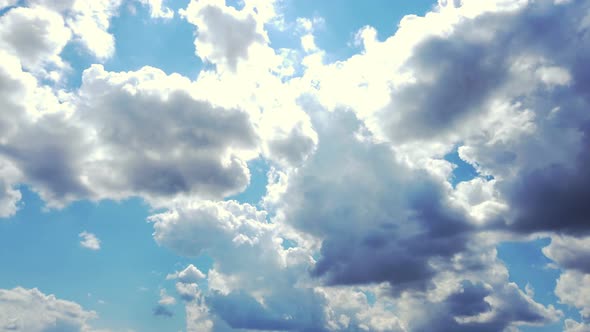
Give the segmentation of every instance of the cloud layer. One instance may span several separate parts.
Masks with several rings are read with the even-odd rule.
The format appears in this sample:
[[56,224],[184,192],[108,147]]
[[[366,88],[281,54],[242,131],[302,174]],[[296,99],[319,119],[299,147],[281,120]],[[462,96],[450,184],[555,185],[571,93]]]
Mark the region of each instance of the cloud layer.
[[[363,27],[354,38],[361,52],[331,64],[314,38],[316,20],[299,19],[294,30],[303,45],[298,49],[273,49],[268,31],[284,29],[278,3],[249,0],[234,8],[221,0],[193,0],[176,15],[160,1],[138,1],[149,8],[151,18],[181,19],[195,28],[195,53],[206,65],[195,79],[148,66],[128,71],[110,71],[107,64],[95,63],[82,72],[80,87],[65,88],[62,79],[69,66],[60,55],[68,43],[79,43],[98,63],[116,55],[115,38],[108,29],[122,2],[117,0],[95,2],[31,0],[0,15],[0,217],[13,216],[21,206],[20,185],[30,186],[49,208],[60,208],[79,200],[120,200],[138,197],[149,203],[155,243],[189,259],[206,256],[214,262],[208,271],[191,264],[167,275],[168,291],[162,287],[153,315],[172,318],[177,302],[185,308],[187,331],[514,331],[523,325],[542,326],[566,318],[558,307],[537,302],[534,295],[510,281],[509,272],[497,255],[496,246],[504,240],[522,241],[543,236],[552,240],[542,252],[562,271],[554,290],[561,303],[579,309],[582,320],[564,319],[565,331],[586,331],[590,317],[590,273],[588,244],[590,185],[590,126],[589,103],[590,5],[583,1],[470,0],[438,2],[425,16],[405,16],[395,34],[380,40],[374,27]],[[30,331],[90,331],[87,322],[97,315],[37,290],[0,290],[0,329]],[[256,205],[228,199],[246,190],[251,182],[249,165],[257,159],[268,165],[266,193]],[[457,166],[444,157],[454,152],[478,173],[471,179],[454,184],[453,171]],[[101,248],[95,234],[81,232],[80,245],[93,251]],[[0,7],[14,5],[0,0]]]

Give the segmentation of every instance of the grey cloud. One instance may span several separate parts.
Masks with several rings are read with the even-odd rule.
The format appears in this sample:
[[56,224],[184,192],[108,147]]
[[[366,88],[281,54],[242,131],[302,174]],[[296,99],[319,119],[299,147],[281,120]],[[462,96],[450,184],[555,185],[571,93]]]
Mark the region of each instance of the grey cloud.
[[[416,47],[413,55],[405,65],[409,68],[418,80],[418,82],[393,90],[391,97],[391,104],[376,114],[387,135],[394,141],[432,139],[462,126],[465,120],[478,114],[486,101],[507,77],[508,60],[501,51],[501,43],[467,42],[459,34],[448,38],[434,37],[426,40]],[[469,31],[476,22],[466,24],[460,28]]]
[[165,306],[163,305],[157,305],[153,310],[153,315],[155,316],[159,316],[166,317],[170,318],[174,316],[174,313]]
[[80,198],[89,197],[91,192],[82,182],[80,178],[80,173],[82,166],[82,159],[85,154],[85,134],[78,128],[70,125],[59,115],[48,115],[32,124],[28,124],[21,126],[19,131],[12,137],[11,144],[5,145],[0,145],[0,153],[13,162],[23,173],[27,183],[33,186],[33,189],[39,192],[44,200],[51,205],[59,205]]
[[339,111],[324,115],[314,125],[319,135],[319,149],[294,176],[290,177],[286,195],[281,199],[286,203],[279,207],[288,222],[302,231],[312,234],[322,240],[321,256],[313,271],[314,276],[326,277],[329,284],[360,284],[386,281],[399,290],[410,289],[425,289],[436,272],[431,267],[430,262],[434,260],[446,260],[464,249],[471,229],[462,213],[447,205],[443,187],[425,172],[411,170],[396,161],[394,153],[385,145],[359,141],[353,135],[359,128],[359,122],[352,113]]
[[240,60],[246,60],[249,56],[249,50],[250,46],[256,43],[263,44],[266,42],[266,38],[258,28],[259,24],[251,13],[247,13],[243,11],[238,12],[229,7],[223,6],[219,6],[214,2],[209,2],[191,1],[188,7],[183,12],[189,22],[197,26],[197,36],[195,40],[196,53],[204,60],[215,64],[228,66],[231,70],[235,71]]
[[[243,190],[249,182],[249,172],[245,163],[236,153],[255,150],[258,139],[248,114],[238,109],[226,109],[213,106],[209,102],[196,99],[189,94],[187,86],[191,83],[177,77],[168,77],[157,69],[145,68],[136,73],[107,73],[100,67],[93,67],[85,72],[77,112],[80,122],[87,124],[90,131],[96,132],[96,146],[110,155],[89,164],[87,172],[96,185],[95,190],[103,190],[107,193],[125,193],[159,197],[167,197],[179,194],[195,194],[206,197],[223,197]],[[142,89],[147,83],[160,85],[154,89]],[[169,84],[182,84],[177,88],[169,88],[165,86],[167,80]],[[134,86],[135,92],[131,93],[126,86]]]
[[71,31],[66,27],[62,16],[55,12],[39,7],[31,8],[18,7],[10,10],[0,18],[0,45],[6,50],[13,53],[17,56],[26,68],[35,70],[39,70],[42,65],[54,63],[60,65],[61,60],[58,56],[71,37]]
[[268,146],[270,158],[277,160],[280,164],[296,166],[300,165],[313,153],[317,143],[315,139],[307,133],[304,132],[303,125],[300,124],[291,129],[291,131],[286,136],[273,138],[268,141]]
[[[429,302],[422,298],[413,304],[424,307],[415,309],[417,313],[421,313],[410,322],[410,331],[431,331],[435,326],[437,331],[448,332],[454,331],[465,332],[484,331],[488,332],[501,331],[521,325],[542,325],[556,321],[563,315],[552,307],[545,307],[535,302],[511,283],[492,288],[488,286],[474,284],[470,282],[464,282],[461,290],[451,294],[442,302],[437,303]],[[488,301],[487,296],[494,300],[493,305]]]
[[580,154],[573,160],[566,161],[562,164],[553,164],[543,168],[524,172],[512,183],[506,185],[506,195],[511,205],[511,212],[514,222],[510,227],[523,232],[546,231],[555,231],[573,234],[587,233],[590,229],[590,208],[587,203],[590,199],[590,175],[587,171],[587,166],[590,162],[590,130],[584,130]]
[[463,283],[461,291],[450,295],[445,301],[448,304],[450,313],[454,316],[473,316],[487,312],[491,310],[491,305],[485,301],[485,297],[491,294],[491,289],[487,288],[483,285],[479,284],[474,284],[468,280]]
[[553,260],[561,267],[565,269],[571,269],[590,274],[590,237],[581,238],[565,236],[553,236],[550,245],[544,248],[543,249],[543,253],[549,258]]

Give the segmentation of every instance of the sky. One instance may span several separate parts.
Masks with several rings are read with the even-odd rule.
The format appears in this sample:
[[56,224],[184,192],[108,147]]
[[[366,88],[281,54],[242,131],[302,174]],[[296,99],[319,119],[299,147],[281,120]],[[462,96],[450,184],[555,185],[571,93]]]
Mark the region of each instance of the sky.
[[355,332],[590,331],[590,171],[590,2],[582,0],[105,0],[0,0],[0,332],[221,332],[238,331]]

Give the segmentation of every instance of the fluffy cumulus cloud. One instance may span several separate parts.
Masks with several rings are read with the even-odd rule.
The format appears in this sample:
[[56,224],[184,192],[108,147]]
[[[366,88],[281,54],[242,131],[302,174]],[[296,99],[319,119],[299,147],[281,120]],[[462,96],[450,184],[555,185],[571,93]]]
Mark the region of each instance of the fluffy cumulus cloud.
[[322,240],[321,256],[313,271],[315,276],[325,277],[329,284],[354,284],[386,281],[399,288],[424,289],[435,273],[431,266],[434,261],[447,261],[455,254],[464,250],[471,227],[461,211],[453,209],[445,198],[444,187],[424,171],[414,171],[396,161],[394,152],[386,145],[360,140],[353,134],[361,129],[353,113],[336,112],[325,116],[314,124],[319,132],[319,149],[309,161],[290,176],[288,186],[277,208],[287,223]]
[[0,330],[4,331],[41,332],[83,332],[92,331],[88,323],[97,317],[96,313],[84,310],[81,306],[73,302],[58,299],[52,295],[47,295],[36,289],[15,288],[11,290],[4,289],[0,290]]
[[202,59],[222,67],[226,67],[235,71],[239,61],[247,60],[256,46],[266,45],[268,38],[263,28],[263,23],[256,6],[245,6],[241,11],[226,5],[224,0],[192,0],[186,9],[182,10],[181,15],[186,18],[189,22],[197,27],[197,35],[195,42],[196,54]]
[[[481,174],[494,177],[494,186],[499,198],[510,206],[510,211],[498,218],[510,228],[524,232],[550,230],[572,233],[587,229],[587,172],[583,169],[587,162],[588,130],[587,95],[584,91],[588,80],[583,49],[588,46],[587,3],[576,1],[556,4],[552,1],[493,1],[483,4],[477,0],[441,4],[424,17],[409,16],[403,19],[396,34],[382,42],[376,40],[370,27],[362,31],[360,37],[365,49],[363,54],[335,64],[311,66],[303,78],[304,82],[320,82],[314,92],[325,107],[351,107],[366,123],[370,130],[382,139],[390,141],[396,150],[418,165],[443,156],[458,145],[461,158],[475,166]],[[538,38],[538,27],[551,27],[551,34]]]
[[[582,238],[578,238],[567,236],[553,236],[550,245],[542,249],[544,254],[555,262],[557,268],[561,268],[563,272],[556,282],[555,295],[559,298],[561,302],[579,310],[582,317],[586,320],[590,318],[590,304],[588,291],[590,284],[590,266],[588,265],[590,252],[590,238],[586,237]],[[566,330],[579,331],[589,328],[586,325],[570,320],[569,324],[566,320]]]
[[183,193],[212,198],[220,198],[243,190],[249,184],[249,171],[245,162],[256,155],[257,135],[249,114],[244,110],[217,106],[193,93],[191,81],[177,74],[168,76],[159,69],[147,67],[135,72],[116,73],[105,71],[102,66],[93,66],[84,72],[82,85],[77,102],[77,115],[82,123],[87,123],[97,149],[88,157],[85,177],[98,196],[115,197],[121,195],[142,195],[155,198],[168,197]]
[[166,279],[172,280],[176,279],[182,283],[196,283],[200,280],[206,278],[206,275],[197,268],[193,264],[189,264],[184,270],[171,274],[167,275]]
[[159,244],[173,249],[182,255],[191,256],[207,253],[215,260],[214,268],[208,272],[208,292],[204,293],[192,278],[177,283],[177,290],[181,297],[187,301],[187,310],[194,310],[195,301],[201,302],[200,307],[208,313],[202,312],[200,320],[207,318],[219,332],[225,329],[280,330],[321,330],[324,320],[322,307],[323,297],[312,289],[296,285],[296,280],[300,275],[304,275],[309,262],[312,258],[300,249],[283,249],[280,238],[276,236],[276,225],[268,223],[266,213],[246,204],[230,202],[191,202],[170,211],[150,217],[155,229],[154,237]]
[[64,47],[71,37],[71,31],[67,28],[61,15],[55,12],[42,7],[27,8],[19,7],[11,10],[0,18],[0,47],[5,50],[11,52],[20,59],[24,67],[29,69],[36,70],[42,69],[43,65],[51,64],[59,66],[64,66],[59,55]]
[[110,21],[112,17],[117,15],[122,1],[118,0],[90,1],[80,0],[27,0],[24,2],[33,7],[39,6],[47,8],[63,15],[68,26],[72,31],[77,41],[79,42],[98,59],[104,60],[112,56],[115,50],[115,43],[114,36],[108,31],[110,26]]

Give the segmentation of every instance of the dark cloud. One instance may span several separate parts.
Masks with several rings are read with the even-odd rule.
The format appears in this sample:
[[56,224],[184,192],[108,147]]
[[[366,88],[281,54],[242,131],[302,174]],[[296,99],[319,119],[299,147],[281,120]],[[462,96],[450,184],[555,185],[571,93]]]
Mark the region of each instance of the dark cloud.
[[319,122],[314,124],[319,134],[319,145],[317,151],[290,181],[282,208],[288,221],[301,230],[322,238],[321,256],[312,272],[314,276],[325,277],[328,284],[360,284],[386,281],[399,290],[410,289],[425,289],[429,281],[436,273],[429,263],[433,260],[446,260],[464,249],[470,229],[463,215],[447,205],[443,187],[425,172],[411,170],[396,161],[394,153],[386,145],[358,141],[353,134],[359,127],[359,123],[352,113],[338,111],[328,115]]
[[174,313],[165,306],[161,305],[157,305],[153,310],[153,315],[156,316],[160,316],[170,318],[174,316]]
[[491,310],[491,305],[485,301],[485,297],[491,294],[491,289],[487,288],[483,285],[479,284],[474,284],[469,281],[463,282],[461,291],[450,295],[445,301],[449,307],[449,311],[454,316],[473,316],[487,312]]
[[[379,112],[379,118],[383,121],[384,131],[396,142],[418,139],[431,139],[463,125],[466,119],[481,112],[481,108],[493,93],[507,78],[509,62],[499,50],[500,45],[494,43],[465,41],[459,31],[457,36],[447,38],[435,37],[427,39],[416,47],[413,55],[405,65],[419,81],[395,90],[391,94],[391,104]],[[469,30],[472,23],[468,23],[460,29]]]

